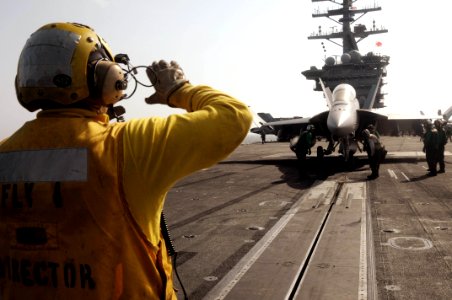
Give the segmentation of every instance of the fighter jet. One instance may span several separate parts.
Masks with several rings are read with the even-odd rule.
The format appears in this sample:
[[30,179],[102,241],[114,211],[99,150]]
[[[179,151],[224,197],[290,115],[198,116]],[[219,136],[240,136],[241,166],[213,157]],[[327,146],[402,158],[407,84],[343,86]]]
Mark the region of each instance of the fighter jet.
[[[325,138],[328,142],[327,150],[322,147],[317,147],[317,156],[322,157],[333,153],[337,150],[344,157],[345,161],[349,161],[352,156],[360,149],[361,133],[365,129],[370,125],[380,129],[386,133],[399,131],[400,123],[396,122],[409,122],[409,125],[403,124],[407,128],[414,128],[417,134],[422,134],[422,128],[420,124],[423,120],[430,119],[430,116],[421,115],[413,116],[404,116],[379,113],[377,109],[360,109],[359,103],[356,97],[356,92],[352,85],[344,83],[337,85],[333,92],[319,79],[321,85],[327,102],[328,110],[318,114],[310,118],[297,118],[280,121],[274,121],[265,123],[262,125],[272,128],[278,128],[279,135],[284,136],[290,136],[290,148],[300,157],[297,153],[297,143],[300,136],[306,129],[308,125],[313,125],[315,129],[313,133],[317,138]],[[298,149],[298,151],[304,151],[304,149]]]
[[327,149],[318,146],[317,153],[318,156],[329,155],[339,148],[339,152],[347,161],[359,148],[358,141],[360,138],[360,134],[368,125],[377,123],[378,120],[386,118],[386,116],[376,113],[370,110],[360,109],[355,90],[351,85],[344,83],[337,86],[332,93],[328,87],[320,80],[329,109],[310,118],[296,118],[287,120],[268,122],[262,125],[273,128],[279,128],[280,131],[286,131],[286,134],[279,134],[287,136],[291,134],[291,149],[296,153],[297,150],[295,146],[299,137],[303,131],[305,131],[308,125],[313,125],[314,129],[314,135],[319,138],[322,137],[327,139],[329,143]]
[[[319,79],[325,98],[327,102],[328,110],[309,118],[296,118],[264,123],[262,124],[268,128],[278,128],[278,135],[285,136],[289,136],[291,150],[295,152],[298,157],[296,144],[302,133],[307,129],[308,125],[313,125],[314,129],[313,133],[318,139],[325,138],[328,142],[327,150],[322,147],[317,147],[317,156],[322,157],[333,153],[337,150],[344,157],[345,161],[349,161],[352,156],[360,149],[360,144],[362,131],[371,124],[381,132],[388,133],[400,129],[400,122],[410,122],[403,125],[407,128],[414,128],[417,134],[422,134],[422,129],[421,122],[432,118],[431,116],[421,115],[397,115],[380,113],[377,109],[361,109],[358,101],[356,97],[356,92],[353,86],[343,83],[336,86],[333,92]],[[452,107],[449,112],[452,114]]]
[[[254,118],[254,124],[258,123],[259,125],[255,127],[252,127],[250,131],[257,134],[276,135],[278,142],[285,142],[290,140],[294,136],[299,134],[300,128],[299,124],[292,125],[290,124],[286,124],[286,119],[290,123],[295,119],[300,119],[303,117],[281,118],[275,118],[269,113],[257,113]],[[279,124],[277,125],[267,126],[266,124]]]

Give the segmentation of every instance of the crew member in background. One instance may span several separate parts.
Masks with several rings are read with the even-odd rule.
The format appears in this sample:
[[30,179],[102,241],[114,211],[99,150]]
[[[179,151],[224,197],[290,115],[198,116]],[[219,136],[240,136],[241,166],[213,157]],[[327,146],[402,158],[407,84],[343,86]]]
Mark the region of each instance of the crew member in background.
[[452,125],[448,124],[447,120],[446,122],[445,120],[445,126],[444,124],[446,134],[448,141],[452,142]]
[[121,99],[127,82],[108,45],[88,26],[72,23],[52,23],[44,26],[33,33],[26,43],[20,56],[15,84],[19,103],[31,112],[39,110],[37,118],[26,123],[10,137],[0,143],[0,184],[2,193],[0,205],[0,299],[176,299],[177,295],[173,288],[172,267],[160,226],[166,192],[181,178],[201,169],[211,166],[227,157],[244,139],[249,129],[252,117],[246,105],[226,94],[205,86],[195,86],[189,83],[178,63],[160,60],[147,67],[147,73],[156,91],[146,100],[147,104],[161,104],[184,109],[187,113],[161,117],[152,117],[122,122],[110,122],[106,110]]
[[379,132],[378,132],[373,124],[369,124],[367,127],[367,128],[371,134],[373,134],[379,139],[380,139],[380,135]]
[[374,134],[369,131],[369,129],[365,129],[362,134],[364,142],[364,149],[368,155],[369,164],[371,169],[371,174],[367,177],[370,181],[379,177],[379,170],[381,162],[386,155],[386,151],[384,146],[380,142],[378,137]]
[[[445,167],[444,156],[445,146],[447,143],[448,137],[447,139],[446,133],[443,127],[443,122],[440,120],[435,120],[434,124],[436,129],[438,133],[438,146],[437,161],[439,165],[439,168],[438,173],[445,173]],[[436,170],[436,166],[435,164],[435,168]]]
[[306,156],[311,154],[311,149],[315,144],[314,125],[308,125],[305,131],[301,130],[299,138],[293,146],[291,146],[292,150],[296,153],[297,157],[300,161],[304,161],[306,158]]
[[380,163],[385,159],[387,152],[387,151],[385,148],[385,147],[381,141],[379,132],[378,132],[376,128],[373,124],[369,124],[367,127],[367,128],[369,131],[369,133],[375,135],[378,141],[377,148],[378,146],[381,150],[380,151],[380,155],[379,160],[380,158]]
[[432,122],[428,121],[424,123],[425,132],[423,140],[424,144],[423,150],[425,153],[428,166],[428,172],[429,170],[428,176],[437,176],[437,170],[436,166],[437,166],[439,146],[439,141],[438,132],[436,128],[432,128]]

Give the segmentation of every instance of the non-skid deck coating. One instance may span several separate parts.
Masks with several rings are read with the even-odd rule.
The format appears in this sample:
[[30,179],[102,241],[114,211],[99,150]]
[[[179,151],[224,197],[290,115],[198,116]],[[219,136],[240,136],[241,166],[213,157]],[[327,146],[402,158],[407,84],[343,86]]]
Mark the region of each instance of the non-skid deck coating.
[[[179,253],[177,259],[178,271],[190,299],[452,299],[452,145],[446,145],[446,173],[433,177],[427,177],[425,157],[419,137],[382,137],[389,154],[380,169],[380,177],[372,182],[365,179],[370,172],[365,155],[358,155],[352,167],[344,165],[338,157],[328,157],[322,162],[311,156],[304,165],[300,166],[286,143],[277,143],[242,145],[226,160],[210,168],[198,172],[177,183],[168,195],[165,209],[173,241]],[[183,300],[183,293],[179,287],[178,297]]]

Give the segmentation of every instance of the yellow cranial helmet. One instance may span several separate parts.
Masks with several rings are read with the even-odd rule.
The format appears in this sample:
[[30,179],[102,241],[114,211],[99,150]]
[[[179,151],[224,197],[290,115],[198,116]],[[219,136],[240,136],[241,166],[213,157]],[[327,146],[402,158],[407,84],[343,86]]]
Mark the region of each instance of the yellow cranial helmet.
[[[88,26],[75,23],[52,23],[39,28],[26,42],[19,59],[16,80],[16,91],[19,102],[30,111],[34,111],[50,103],[54,103],[62,105],[70,105],[85,99],[97,89],[99,98],[107,105],[119,101],[122,96],[122,90],[115,87],[116,82],[124,79],[124,74],[122,70],[114,61],[113,55],[107,43]],[[91,53],[102,52],[104,57],[94,66],[91,76],[88,68]],[[108,95],[103,93],[107,90]],[[104,87],[105,83],[108,87]]]

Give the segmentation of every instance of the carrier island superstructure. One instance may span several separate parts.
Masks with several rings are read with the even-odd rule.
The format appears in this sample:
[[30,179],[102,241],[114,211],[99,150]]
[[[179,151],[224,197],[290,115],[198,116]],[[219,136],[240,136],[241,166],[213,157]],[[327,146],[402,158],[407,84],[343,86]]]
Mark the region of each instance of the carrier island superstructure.
[[[335,56],[326,57],[324,66],[320,69],[314,66],[302,73],[307,79],[315,80],[314,91],[322,91],[319,77],[331,91],[338,85],[342,83],[347,83],[351,85],[355,88],[360,107],[367,109],[384,107],[384,93],[380,90],[384,83],[383,79],[387,75],[386,67],[389,63],[389,56],[381,55],[370,52],[364,54],[359,51],[358,43],[370,35],[379,34],[388,32],[388,30],[383,28],[377,28],[374,20],[372,26],[369,30],[365,25],[357,23],[365,14],[381,10],[374,2],[370,7],[361,8],[355,7],[355,3],[359,0],[310,0],[313,2],[327,2],[333,5],[334,8],[323,9],[321,8],[316,9],[312,15],[313,18],[325,17],[336,23],[338,26],[333,26],[326,30],[319,26],[317,31],[310,35],[307,39],[314,40],[326,40],[342,48],[342,54]],[[322,41],[323,48],[326,45]]]

